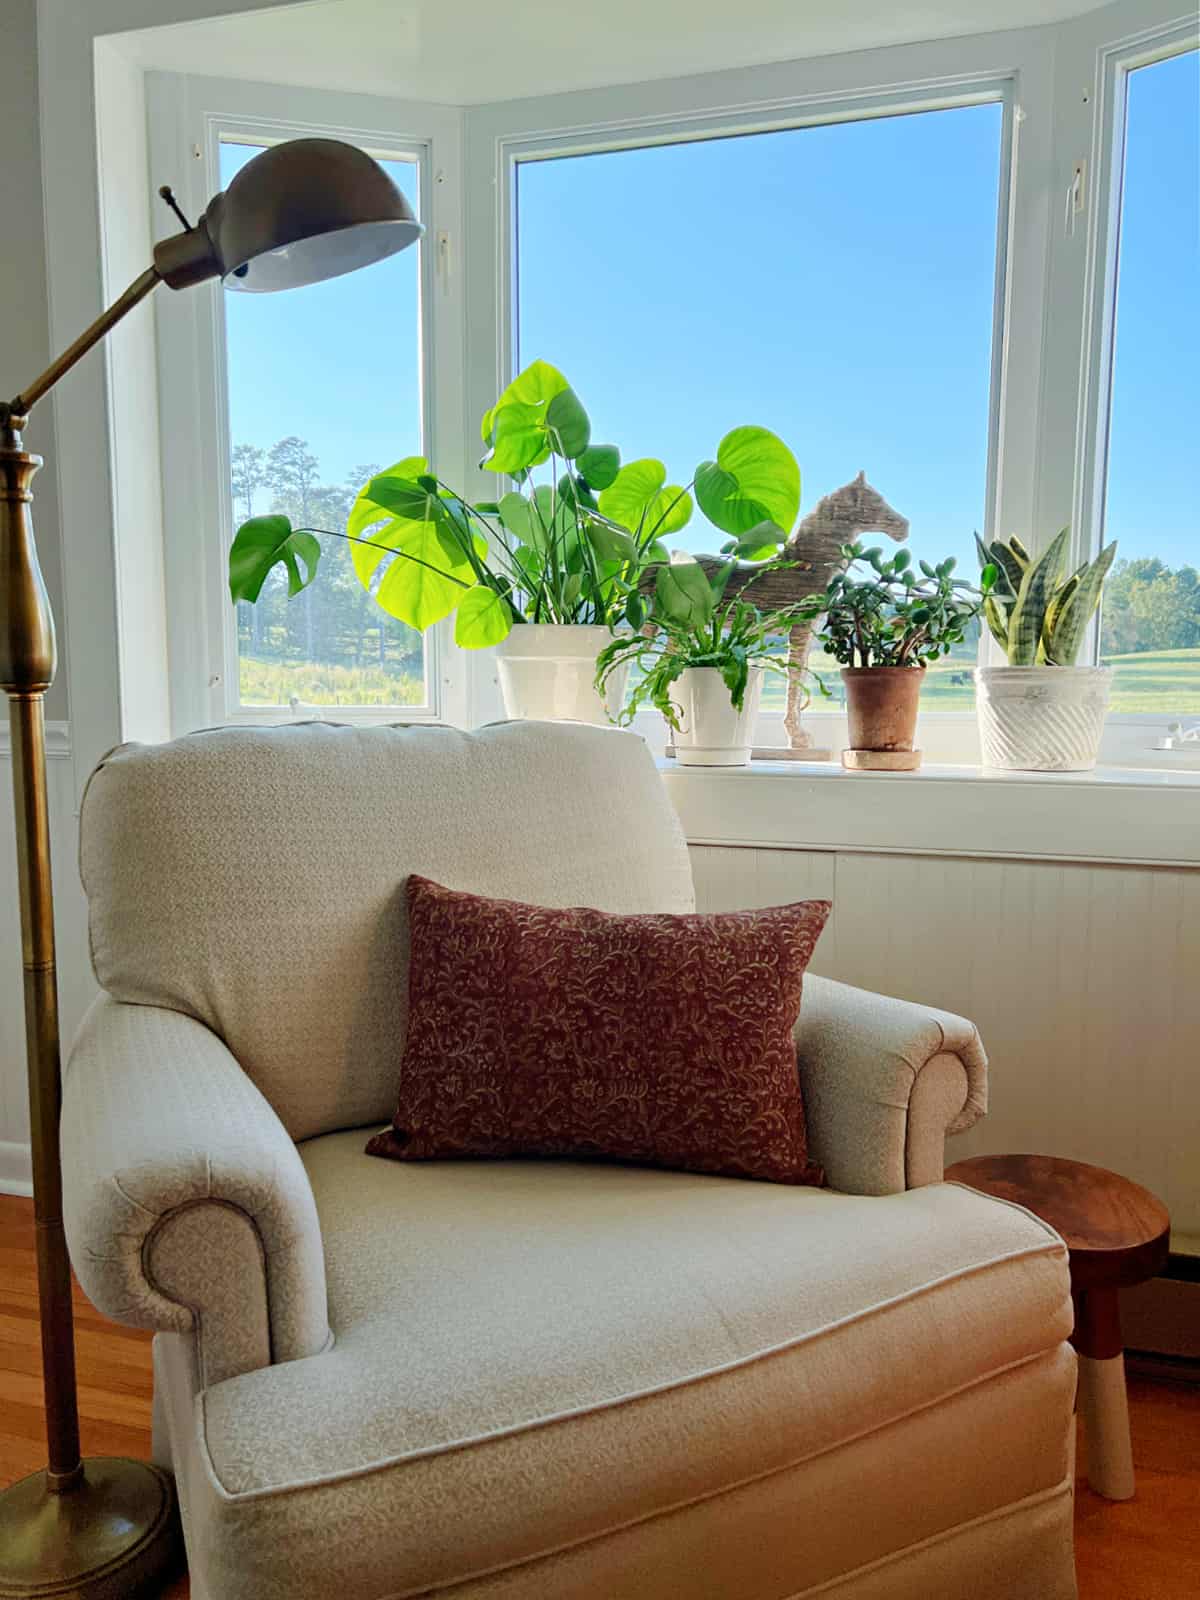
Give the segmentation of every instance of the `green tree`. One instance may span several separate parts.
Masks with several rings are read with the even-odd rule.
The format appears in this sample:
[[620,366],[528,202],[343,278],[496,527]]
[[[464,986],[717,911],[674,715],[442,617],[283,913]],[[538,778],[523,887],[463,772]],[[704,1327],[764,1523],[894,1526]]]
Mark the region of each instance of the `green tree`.
[[[235,520],[248,519],[254,515],[254,499],[256,491],[266,483],[264,451],[259,447],[246,444],[234,446],[231,457],[231,487],[235,510]],[[248,631],[255,654],[260,652],[262,641],[263,614],[257,606],[251,606],[243,602],[239,607],[239,624]]]
[[1116,563],[1106,589],[1102,622],[1101,645],[1104,657],[1152,651],[1200,648],[1200,576],[1195,568],[1185,565],[1174,571],[1157,557],[1143,557]]
[[[319,486],[319,462],[306,443],[296,436],[288,436],[272,446],[266,461],[266,483],[273,493],[272,510],[286,513],[297,526],[311,527],[313,499]],[[314,585],[305,589],[301,609],[304,638],[302,653],[304,659],[312,660],[316,633],[317,590]]]

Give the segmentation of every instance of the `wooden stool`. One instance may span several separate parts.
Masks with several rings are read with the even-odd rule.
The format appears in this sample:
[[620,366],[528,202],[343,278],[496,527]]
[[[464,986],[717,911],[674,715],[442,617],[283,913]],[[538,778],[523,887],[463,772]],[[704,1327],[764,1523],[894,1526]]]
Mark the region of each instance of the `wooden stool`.
[[1035,1155],[1004,1155],[973,1158],[957,1163],[946,1172],[945,1178],[1026,1207],[1060,1233],[1068,1248],[1076,1325],[1071,1340],[1080,1358],[1079,1406],[1087,1436],[1089,1482],[1096,1491],[1112,1500],[1129,1499],[1135,1491],[1121,1333],[1118,1291],[1155,1277],[1168,1260],[1170,1222],[1166,1207],[1145,1188],[1105,1169],[1065,1159]]

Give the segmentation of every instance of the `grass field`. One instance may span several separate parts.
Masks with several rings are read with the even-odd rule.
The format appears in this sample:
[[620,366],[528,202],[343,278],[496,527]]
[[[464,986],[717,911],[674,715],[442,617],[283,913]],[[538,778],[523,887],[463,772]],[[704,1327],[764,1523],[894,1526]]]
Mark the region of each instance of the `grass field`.
[[[245,656],[240,661],[241,700],[244,705],[287,705],[293,695],[304,704],[321,706],[414,705],[424,702],[425,688],[420,677],[400,669],[361,668],[276,662]],[[1160,713],[1186,716],[1200,714],[1200,649],[1137,653],[1106,658],[1115,671],[1111,710],[1120,713]],[[962,711],[974,708],[973,660],[952,658],[930,665],[922,692],[922,707],[929,711]],[[834,695],[826,700],[813,691],[812,711],[837,709],[845,702],[837,665],[821,653],[811,661]],[[768,673],[763,700],[764,710],[781,711],[786,701],[784,679]]]
[[[1193,716],[1200,713],[1200,649],[1135,653],[1105,658],[1105,664],[1115,668],[1111,712]],[[972,675],[973,660],[952,658],[930,665],[922,691],[922,708],[931,711],[957,711],[973,709],[975,697]],[[837,664],[823,654],[813,655],[812,665],[833,692],[833,699],[823,699],[814,689],[811,710],[833,710],[845,703]],[[781,710],[786,701],[783,679],[771,676],[764,688],[764,709]]]
[[1145,652],[1105,658],[1105,664],[1113,666],[1115,670],[1111,708],[1114,712],[1137,713],[1161,712],[1194,715],[1200,712],[1200,649]]
[[422,678],[398,669],[358,668],[320,664],[281,663],[243,655],[240,660],[240,690],[242,705],[288,705],[293,696],[307,706],[352,706],[375,705],[407,706],[424,703],[425,689]]

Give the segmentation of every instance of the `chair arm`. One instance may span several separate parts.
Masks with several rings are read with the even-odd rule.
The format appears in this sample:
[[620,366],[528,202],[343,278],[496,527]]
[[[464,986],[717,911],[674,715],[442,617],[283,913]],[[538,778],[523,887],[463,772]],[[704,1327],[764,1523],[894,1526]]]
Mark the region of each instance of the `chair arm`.
[[987,1059],[975,1025],[958,1016],[808,975],[795,1037],[812,1157],[824,1166],[830,1183],[836,1190],[863,1195],[885,1195],[942,1179],[945,1135],[969,1129],[987,1110]]
[[217,1036],[192,1017],[162,1008],[119,1003],[101,994],[85,1017],[65,1072],[62,1123],[64,1218],[72,1264],[87,1295],[102,1312],[130,1326],[194,1334],[201,1386],[270,1364],[313,1355],[329,1343],[322,1239],[311,1187],[296,1147],[271,1107]]

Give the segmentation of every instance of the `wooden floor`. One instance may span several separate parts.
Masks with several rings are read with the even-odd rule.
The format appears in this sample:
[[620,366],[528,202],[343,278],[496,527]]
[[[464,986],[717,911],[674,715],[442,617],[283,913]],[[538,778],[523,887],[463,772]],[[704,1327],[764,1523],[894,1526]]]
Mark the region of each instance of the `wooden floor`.
[[[1138,1491],[1135,1500],[1121,1505],[1104,1501],[1086,1487],[1084,1446],[1080,1451],[1080,1478],[1076,1502],[1076,1537],[1080,1600],[1193,1600],[1200,1595],[1200,1388],[1131,1378],[1130,1391]],[[0,1487],[44,1465],[31,1202],[0,1196]],[[118,1327],[99,1316],[76,1290],[77,1339],[81,1424],[85,1454],[125,1454],[145,1458],[150,1448],[151,1381],[149,1336]],[[186,1600],[189,1590],[183,1577],[165,1593],[163,1600]]]

